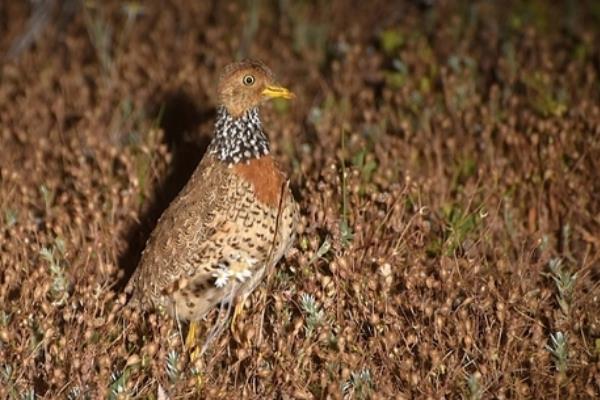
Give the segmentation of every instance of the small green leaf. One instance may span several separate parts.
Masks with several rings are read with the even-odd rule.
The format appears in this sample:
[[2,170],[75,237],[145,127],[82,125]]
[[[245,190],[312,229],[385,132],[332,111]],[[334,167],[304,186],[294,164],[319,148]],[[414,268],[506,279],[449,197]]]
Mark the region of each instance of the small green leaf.
[[393,29],[389,29],[384,31],[380,34],[380,43],[383,50],[387,55],[391,55],[399,48],[404,44],[404,38],[401,32],[397,30]]

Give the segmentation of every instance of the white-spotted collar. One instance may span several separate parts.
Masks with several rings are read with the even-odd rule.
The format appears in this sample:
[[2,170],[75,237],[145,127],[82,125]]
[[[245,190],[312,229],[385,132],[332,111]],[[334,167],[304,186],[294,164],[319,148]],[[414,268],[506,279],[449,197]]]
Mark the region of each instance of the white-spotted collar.
[[214,154],[220,160],[232,164],[244,162],[267,155],[270,151],[268,139],[262,129],[258,108],[252,108],[236,119],[222,106],[217,109],[217,118],[215,124],[215,128],[214,137],[208,149],[209,153]]

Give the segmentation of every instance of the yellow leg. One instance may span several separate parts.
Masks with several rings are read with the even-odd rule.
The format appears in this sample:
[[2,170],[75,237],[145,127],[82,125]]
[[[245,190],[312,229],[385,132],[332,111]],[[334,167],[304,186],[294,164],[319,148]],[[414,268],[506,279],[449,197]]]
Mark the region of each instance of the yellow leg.
[[196,321],[191,321],[189,325],[188,333],[187,334],[185,344],[186,348],[189,350],[193,348],[195,344],[196,340],[196,334],[198,329],[198,325]]
[[242,314],[247,295],[243,295],[239,300],[235,306],[232,317],[230,329],[235,339],[239,342],[240,338],[239,336],[239,332],[237,332],[237,318]]
[[190,321],[189,327],[185,342],[185,347],[190,353],[190,360],[194,365],[196,376],[196,386],[198,390],[202,390],[202,376],[200,354],[201,350],[196,342],[196,338],[198,327],[198,321]]

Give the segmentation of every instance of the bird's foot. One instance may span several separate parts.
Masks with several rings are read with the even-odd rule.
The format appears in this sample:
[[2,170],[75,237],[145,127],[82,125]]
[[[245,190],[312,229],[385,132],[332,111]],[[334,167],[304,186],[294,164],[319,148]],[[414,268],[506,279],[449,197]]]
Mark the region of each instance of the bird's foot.
[[191,321],[189,325],[188,332],[186,337],[185,344],[186,349],[190,350],[194,347],[196,340],[196,336],[198,328],[198,325],[196,321]]
[[245,296],[239,300],[234,309],[231,321],[230,329],[233,337],[239,344],[241,341],[241,337],[240,332],[237,325],[237,319],[242,313],[244,308],[244,304],[247,296]]
[[189,327],[185,342],[185,346],[189,354],[190,363],[192,364],[192,372],[195,377],[197,390],[201,389],[203,385],[202,372],[202,367],[201,350],[196,341],[196,337],[198,328],[198,323],[195,321],[191,321]]

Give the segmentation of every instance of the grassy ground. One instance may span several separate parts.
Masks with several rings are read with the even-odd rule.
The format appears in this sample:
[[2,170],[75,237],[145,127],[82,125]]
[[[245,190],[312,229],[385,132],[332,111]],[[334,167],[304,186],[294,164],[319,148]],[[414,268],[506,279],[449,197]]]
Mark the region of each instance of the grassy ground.
[[[600,8],[595,1],[439,1],[429,9],[412,2],[220,2],[180,1],[135,3],[58,1],[0,3],[0,218],[0,399],[162,398],[346,398],[598,398],[600,390]],[[263,110],[275,153],[289,171],[303,213],[297,249],[252,296],[242,317],[239,337],[226,332],[203,359],[191,366],[175,322],[161,315],[140,315],[124,308],[122,289],[158,216],[187,180],[210,140],[215,107],[215,79],[223,64],[248,55],[264,60],[299,97],[292,104],[276,103]]]

